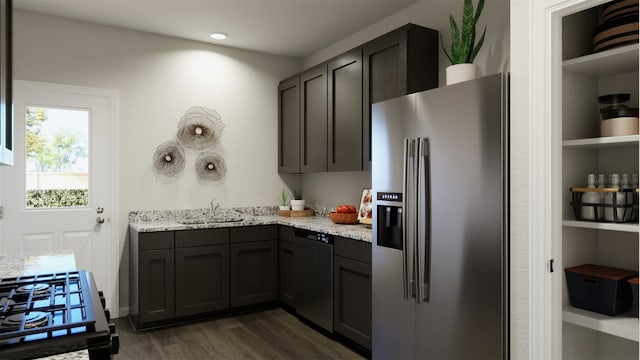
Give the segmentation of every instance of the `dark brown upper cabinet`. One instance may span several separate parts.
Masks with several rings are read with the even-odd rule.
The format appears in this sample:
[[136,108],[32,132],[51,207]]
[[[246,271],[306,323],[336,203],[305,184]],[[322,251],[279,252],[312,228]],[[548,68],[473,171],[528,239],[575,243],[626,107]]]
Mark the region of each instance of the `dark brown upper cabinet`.
[[328,78],[328,171],[359,171],[363,169],[362,159],[362,101],[363,97],[362,88],[363,80],[362,51],[359,47],[329,62],[327,66]]
[[363,45],[363,72],[364,76],[363,87],[363,155],[363,169],[371,170],[371,104],[412,93],[438,87],[438,31],[413,24],[408,24],[373,40]]
[[279,173],[300,173],[300,99],[299,95],[300,91],[300,76],[296,76],[280,82],[278,89],[278,110],[279,114],[278,129],[278,169]]
[[304,173],[327,171],[327,68],[326,63],[306,71],[300,75],[300,97],[301,157],[301,171]]
[[385,100],[438,86],[438,31],[412,24],[408,24],[282,82],[279,86],[279,173],[304,173],[328,171],[350,171],[371,170],[371,103]]
[[12,87],[12,4],[11,0],[0,0],[0,165],[13,165],[13,110]]

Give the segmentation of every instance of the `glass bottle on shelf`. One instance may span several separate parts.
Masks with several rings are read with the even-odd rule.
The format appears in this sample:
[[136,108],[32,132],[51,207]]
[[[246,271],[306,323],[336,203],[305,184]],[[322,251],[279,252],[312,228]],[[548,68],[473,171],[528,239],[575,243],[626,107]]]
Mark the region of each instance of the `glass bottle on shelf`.
[[[617,208],[620,206],[625,204],[625,198],[624,193],[620,192],[605,192],[604,203],[607,204],[616,205],[616,211],[614,214],[614,207],[606,207],[604,213],[605,217],[605,221],[614,222],[612,221],[620,222],[623,220],[624,214],[624,206],[621,208]],[[612,174],[611,179],[610,188],[620,188],[620,178],[619,174]]]
[[[596,210],[597,206],[594,206],[601,202],[601,198],[599,193],[595,192],[583,192],[581,202],[582,202],[581,211],[581,216],[583,220],[596,220]],[[596,188],[596,179],[595,174],[589,174],[587,180],[587,188]]]
[[637,221],[638,219],[638,210],[637,206],[638,200],[638,194],[637,190],[639,186],[638,179],[638,174],[632,174],[631,178],[631,182],[630,186],[632,190],[631,194],[632,213],[631,217],[631,221]]
[[[607,184],[606,182],[606,178],[604,174],[599,174],[598,177],[598,183],[597,188],[606,188]],[[598,207],[597,215],[598,217],[597,221],[598,220],[603,220],[604,218],[604,208],[605,207],[602,206]],[[604,203],[604,197],[605,193],[599,193],[599,203]]]

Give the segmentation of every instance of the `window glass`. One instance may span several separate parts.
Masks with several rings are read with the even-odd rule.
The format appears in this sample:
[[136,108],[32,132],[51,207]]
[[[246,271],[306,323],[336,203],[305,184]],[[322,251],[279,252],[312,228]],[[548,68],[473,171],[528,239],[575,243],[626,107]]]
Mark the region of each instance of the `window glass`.
[[26,190],[25,199],[27,208],[59,208],[82,207],[88,206],[89,201],[89,111],[74,109],[63,109],[36,107],[26,107],[25,120],[26,148]]

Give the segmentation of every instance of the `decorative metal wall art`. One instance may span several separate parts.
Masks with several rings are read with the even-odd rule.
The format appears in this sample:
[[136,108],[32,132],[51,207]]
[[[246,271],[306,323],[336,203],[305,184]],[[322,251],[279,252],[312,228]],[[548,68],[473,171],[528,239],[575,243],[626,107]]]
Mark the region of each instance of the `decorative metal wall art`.
[[170,177],[175,177],[182,173],[185,167],[185,156],[183,147],[175,141],[166,141],[159,145],[156,149],[153,156],[153,169],[157,175],[172,178]]
[[206,152],[198,155],[195,166],[195,170],[199,183],[208,184],[222,180],[225,176],[227,171],[226,164],[223,158],[218,154],[214,152]]
[[182,117],[178,125],[177,139],[185,148],[193,150],[204,150],[212,147],[218,143],[225,125],[221,120],[219,115],[215,110],[204,107],[194,106],[186,111]]
[[[153,167],[156,174],[163,180],[173,181],[184,171],[186,161],[184,148],[197,151],[210,150],[218,143],[225,125],[221,120],[220,116],[215,110],[204,107],[194,106],[187,110],[178,123],[177,139],[173,141],[167,141],[157,146],[153,159]],[[195,170],[198,181],[202,184],[207,185],[222,181],[226,175],[227,169],[224,159],[217,153],[209,151],[200,153],[196,159]]]

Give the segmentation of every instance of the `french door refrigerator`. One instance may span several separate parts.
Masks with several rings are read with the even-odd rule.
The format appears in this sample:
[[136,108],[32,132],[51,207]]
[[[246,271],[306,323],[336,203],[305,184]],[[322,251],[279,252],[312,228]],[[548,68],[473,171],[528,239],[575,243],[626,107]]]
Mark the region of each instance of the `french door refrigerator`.
[[374,193],[372,266],[373,299],[372,358],[377,359],[500,359],[508,356],[508,74],[497,74],[478,79],[409,95],[374,104],[372,108],[372,185]]

